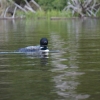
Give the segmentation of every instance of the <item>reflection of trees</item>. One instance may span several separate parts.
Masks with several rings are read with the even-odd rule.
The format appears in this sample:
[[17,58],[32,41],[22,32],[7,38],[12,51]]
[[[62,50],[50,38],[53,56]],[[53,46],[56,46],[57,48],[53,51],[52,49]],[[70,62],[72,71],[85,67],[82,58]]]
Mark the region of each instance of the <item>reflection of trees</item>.
[[[99,24],[100,23],[95,20],[97,19],[85,19],[84,21],[80,19],[81,20],[76,20],[78,19],[74,20],[66,21],[66,29],[64,29],[64,26],[62,29],[67,31],[68,32],[63,31],[60,31],[59,33],[59,29],[57,30],[52,30],[54,29],[53,27],[55,26],[52,26],[53,29],[50,29],[54,32],[51,32],[50,37],[51,35],[51,43],[54,49],[60,50],[60,52],[59,53],[55,53],[51,54],[52,60],[53,58],[52,65],[54,66],[51,71],[57,74],[54,77],[53,75],[53,80],[55,83],[55,92],[59,95],[66,99],[78,99],[76,100],[84,99],[88,98],[90,95],[90,93],[85,92],[83,95],[83,91],[85,90],[87,90],[87,88],[83,88],[82,89],[83,85],[81,85],[87,83],[87,82],[84,83],[83,81],[84,79],[84,81],[89,80],[93,78],[83,79],[87,77],[86,76],[87,73],[79,68],[82,66],[84,66],[84,63],[80,62],[79,58],[80,60],[81,56],[83,60],[87,58],[86,62],[87,60],[88,62],[89,57],[87,54],[86,52],[86,54],[88,57],[84,56],[85,58],[82,57],[80,53],[80,47],[81,45],[83,49],[84,46],[86,47],[90,46],[90,44],[88,45],[88,41],[85,41],[87,44],[86,44],[82,46],[81,43],[84,43],[84,41],[85,40],[81,41],[81,38],[85,35],[89,37],[84,37],[88,39],[90,37],[89,33],[90,34],[94,36],[94,30],[96,33],[97,28]],[[82,77],[82,79],[78,78],[81,77]],[[95,41],[97,44],[96,40],[95,38]],[[82,81],[83,83],[79,82]],[[80,91],[81,91],[82,92],[77,92]],[[66,33],[65,35],[64,32]],[[92,56],[91,59],[92,61]],[[97,32],[96,34],[98,34]],[[92,39],[91,41],[93,41]],[[66,35],[66,38],[65,36]],[[92,80],[91,81],[92,83]],[[88,84],[89,86],[89,83]],[[85,87],[85,84],[84,86]]]
[[[1,40],[0,45],[2,45],[1,50],[3,47],[4,46],[5,46],[5,50],[8,50],[8,47],[11,51],[12,48],[12,50],[16,50],[16,48],[27,46],[28,44],[28,41],[30,40],[34,41],[32,42],[31,43],[31,44],[29,44],[30,45],[32,44],[33,46],[33,43],[36,44],[34,45],[39,44],[39,40],[38,39],[34,40],[36,39],[33,39],[34,35],[39,35],[37,34],[33,34],[34,30],[35,25],[34,27],[35,22],[34,24],[32,21],[28,22],[30,21],[20,20],[0,20],[0,40],[0,42]],[[13,46],[13,44],[11,48],[10,46],[10,49],[7,44],[12,44],[12,43],[16,45],[17,46]],[[23,44],[23,41],[26,41],[26,43],[24,42]],[[30,35],[31,33],[31,37]],[[21,45],[23,46],[20,46]]]
[[80,70],[85,73],[84,75],[80,77],[80,81],[81,85],[78,86],[78,90],[81,90],[79,91],[77,92],[83,92],[83,93],[85,92],[89,94],[90,94],[90,96],[89,100],[93,99],[93,98],[98,100],[100,96],[99,91],[100,91],[99,82],[100,73],[99,69],[100,63],[100,45],[99,47],[100,43],[100,21],[96,19],[91,19],[93,20],[87,19],[89,20],[84,21],[84,26],[83,26],[84,28],[81,35],[80,34],[79,47],[78,51],[79,55],[77,59],[78,61],[78,66],[80,66]]
[[8,34],[6,28],[6,21],[0,20],[0,45],[4,44],[3,43],[3,41],[8,41]]
[[[58,97],[56,93],[55,93],[50,90],[53,90],[53,87],[52,87],[54,83],[52,82],[51,81],[51,77],[52,75],[50,71],[48,71],[52,68],[48,65],[50,64],[46,65],[45,66],[44,61],[48,60],[40,58],[42,59],[37,58],[31,59],[26,57],[22,55],[12,55],[12,54],[10,55],[0,56],[0,58],[3,57],[0,60],[1,64],[0,62],[0,90],[1,90],[0,94],[3,100],[4,99],[8,99],[12,100],[14,99],[18,100],[27,99],[33,100],[31,99],[37,100],[41,99],[46,100],[44,99],[49,100],[47,99],[53,100]],[[4,59],[3,61],[1,60]]]
[[[3,42],[0,42],[0,46],[2,43],[2,46],[5,46],[5,50],[8,50],[8,48],[10,49],[12,49],[14,48],[12,45],[12,48],[10,46],[10,48],[8,46],[7,43],[8,45],[11,41],[11,43],[15,43],[16,41],[16,39],[18,39],[20,40],[16,42],[18,42],[22,41],[23,36],[25,35],[25,30],[24,32],[25,26],[26,25],[22,22],[25,22],[20,20],[19,23],[17,20],[17,22],[14,20],[1,20],[0,23],[3,23],[1,24],[0,25],[0,34],[1,32],[0,36],[0,40]],[[22,31],[22,30],[23,28],[23,32],[20,31]],[[22,34],[19,33],[21,32]],[[23,23],[23,27],[22,25]],[[20,37],[18,38],[16,37]]]

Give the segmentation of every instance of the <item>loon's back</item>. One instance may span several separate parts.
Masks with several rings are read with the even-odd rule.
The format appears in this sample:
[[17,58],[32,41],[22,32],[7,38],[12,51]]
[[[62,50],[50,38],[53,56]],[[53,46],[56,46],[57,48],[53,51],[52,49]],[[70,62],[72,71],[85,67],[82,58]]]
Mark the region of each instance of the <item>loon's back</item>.
[[22,48],[17,51],[19,52],[36,52],[40,50],[40,46],[27,46],[29,47]]
[[33,54],[37,54],[42,55],[40,54],[48,55],[49,51],[48,47],[43,48],[45,47],[35,46],[27,46],[29,47],[22,48],[17,51],[19,52],[27,54],[30,54],[28,55]]

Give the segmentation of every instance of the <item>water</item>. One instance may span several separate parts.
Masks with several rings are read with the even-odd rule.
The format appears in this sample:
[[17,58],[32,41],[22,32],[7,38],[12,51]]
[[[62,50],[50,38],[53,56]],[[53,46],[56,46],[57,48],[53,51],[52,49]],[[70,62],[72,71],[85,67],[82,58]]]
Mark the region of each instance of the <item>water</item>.
[[[100,96],[100,20],[98,19],[90,19],[88,18],[84,20],[80,19],[77,19],[59,20],[50,20],[52,21],[41,20],[35,21],[37,20],[0,20],[0,52],[7,52],[5,53],[0,53],[0,100],[99,100]],[[35,56],[30,56],[22,54],[14,53],[12,52],[19,49],[20,48],[33,45],[38,45],[41,37],[47,37],[49,41],[49,49],[52,51],[58,50],[60,52],[52,52],[50,53],[48,58],[42,58]]]

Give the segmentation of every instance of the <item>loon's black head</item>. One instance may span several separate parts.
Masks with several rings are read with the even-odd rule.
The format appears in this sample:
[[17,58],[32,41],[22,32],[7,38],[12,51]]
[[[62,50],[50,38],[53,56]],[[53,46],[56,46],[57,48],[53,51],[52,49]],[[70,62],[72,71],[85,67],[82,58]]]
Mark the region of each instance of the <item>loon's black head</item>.
[[40,46],[47,46],[48,45],[48,41],[47,38],[41,38],[40,42]]
[[48,41],[48,39],[46,38],[41,38],[40,42],[40,46],[44,48],[42,48],[43,50],[47,49]]

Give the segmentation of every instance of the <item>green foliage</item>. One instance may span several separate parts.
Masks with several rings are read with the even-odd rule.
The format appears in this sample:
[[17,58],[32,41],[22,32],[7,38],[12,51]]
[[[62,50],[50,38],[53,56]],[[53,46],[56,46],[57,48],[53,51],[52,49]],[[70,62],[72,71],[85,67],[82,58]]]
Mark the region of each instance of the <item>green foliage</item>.
[[52,8],[52,3],[51,5],[52,0],[39,0],[38,2],[40,6],[41,4],[42,9],[46,11],[47,10],[51,10]]
[[98,13],[97,12],[97,17],[100,17],[100,9]]
[[33,14],[37,17],[45,17],[45,12],[43,11],[37,11],[36,14]]
[[34,13],[30,12],[29,12],[25,14],[26,18],[32,18],[34,15]]
[[62,10],[66,4],[66,0],[34,0],[37,1],[40,6],[41,4],[42,9],[46,11],[49,10],[55,9],[58,10]]
[[26,15],[26,18],[36,18],[34,19],[41,18],[45,18],[58,17],[64,17],[68,18],[72,17],[72,15],[70,11],[65,12],[67,11],[54,10],[49,10],[45,12],[43,11],[37,11],[36,13],[32,13],[30,12],[26,13],[25,17]]
[[55,17],[59,16],[60,12],[61,11],[55,10],[50,10],[52,11],[47,11],[47,14],[46,12],[47,17],[51,18],[49,17]]
[[62,10],[66,4],[66,0],[55,0],[52,2],[53,8],[54,8],[58,10]]
[[70,10],[66,11],[62,11],[61,15],[64,17],[67,17],[68,18],[72,17],[72,14]]

